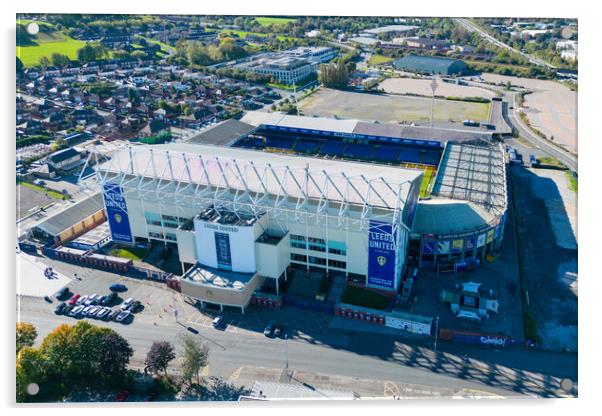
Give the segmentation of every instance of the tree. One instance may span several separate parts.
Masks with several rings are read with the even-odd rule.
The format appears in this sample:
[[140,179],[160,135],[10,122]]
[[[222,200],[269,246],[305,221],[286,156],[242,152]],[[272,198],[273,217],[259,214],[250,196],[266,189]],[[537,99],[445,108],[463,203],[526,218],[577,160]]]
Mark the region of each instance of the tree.
[[30,347],[25,347],[17,354],[16,367],[16,390],[17,402],[25,402],[28,395],[27,390],[28,386],[34,383],[39,386],[43,386],[47,379],[47,373],[46,371],[47,363],[42,353],[37,349]]
[[51,150],[54,151],[60,150],[66,146],[66,141],[61,137],[57,137],[53,142],[51,145]]
[[24,66],[22,62],[19,57],[16,57],[16,73],[19,74],[23,71],[23,68]]
[[42,56],[39,60],[39,65],[42,69],[44,72],[50,65],[51,67],[51,63],[47,56]]
[[166,376],[167,374],[166,370],[169,364],[175,357],[175,350],[172,344],[166,341],[160,341],[158,342],[153,342],[145,360],[145,364],[151,372],[156,374],[162,371]]
[[31,347],[34,343],[37,336],[37,330],[32,324],[23,322],[16,323],[16,351],[18,354],[20,350],[25,347]]
[[63,68],[68,66],[71,62],[68,56],[63,54],[55,53],[54,52],[51,56],[52,65],[59,68]]
[[120,377],[124,374],[130,359],[133,354],[133,350],[127,340],[112,330],[111,332],[105,334],[103,340],[102,347],[100,351],[99,362],[99,366],[108,377]]
[[209,351],[208,347],[197,339],[186,333],[181,339],[184,348],[183,355],[183,361],[181,367],[184,379],[190,382],[195,375],[197,383],[198,385],[200,382],[200,377],[199,373],[201,369],[207,365]]

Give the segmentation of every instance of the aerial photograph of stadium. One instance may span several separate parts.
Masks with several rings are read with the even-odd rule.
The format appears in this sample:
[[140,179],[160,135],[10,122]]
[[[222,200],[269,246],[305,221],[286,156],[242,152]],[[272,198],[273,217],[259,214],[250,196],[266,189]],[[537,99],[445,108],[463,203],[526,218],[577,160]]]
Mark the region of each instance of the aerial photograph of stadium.
[[103,14],[19,13],[16,17],[16,392],[15,403],[251,401],[549,398],[578,397],[577,160],[578,20],[573,18],[358,16],[207,15],[199,14]]

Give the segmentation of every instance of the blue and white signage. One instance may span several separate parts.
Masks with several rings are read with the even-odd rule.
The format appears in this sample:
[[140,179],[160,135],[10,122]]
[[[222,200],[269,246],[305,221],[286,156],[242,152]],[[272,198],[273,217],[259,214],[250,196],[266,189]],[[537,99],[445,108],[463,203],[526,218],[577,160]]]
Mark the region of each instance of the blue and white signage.
[[368,244],[368,285],[391,289],[395,288],[395,268],[397,240],[396,229],[394,233],[392,224],[379,221],[370,221]]
[[103,188],[103,195],[106,213],[113,241],[120,243],[127,243],[131,244],[135,241],[132,236],[126,202],[120,186],[115,184],[105,184]]
[[232,265],[232,261],[230,245],[230,235],[226,233],[215,232],[214,236],[215,240],[215,245],[218,267],[222,268],[231,269]]

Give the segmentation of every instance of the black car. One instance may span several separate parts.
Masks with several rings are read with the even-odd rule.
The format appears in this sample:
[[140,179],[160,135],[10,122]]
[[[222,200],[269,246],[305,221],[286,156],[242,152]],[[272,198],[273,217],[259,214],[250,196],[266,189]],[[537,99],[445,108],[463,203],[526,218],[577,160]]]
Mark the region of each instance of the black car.
[[270,338],[274,336],[274,325],[273,323],[269,323],[265,328],[264,330],[264,334],[266,337],[270,337]]
[[274,328],[274,336],[279,338],[283,338],[285,335],[285,327],[282,325],[276,325]]
[[60,314],[64,312],[66,306],[67,306],[65,302],[61,302],[56,306],[54,311],[56,315],[57,314]]
[[55,298],[60,299],[64,297],[69,294],[69,289],[68,287],[64,287],[60,289],[54,294],[54,296]]
[[141,302],[137,300],[133,301],[126,309],[127,310],[133,313],[134,313],[140,308],[141,304]]
[[66,315],[76,306],[74,305],[65,304],[65,305],[62,310],[62,313]]
[[109,305],[117,296],[118,295],[114,292],[111,292],[111,293],[102,297],[101,298],[98,303],[103,306]]

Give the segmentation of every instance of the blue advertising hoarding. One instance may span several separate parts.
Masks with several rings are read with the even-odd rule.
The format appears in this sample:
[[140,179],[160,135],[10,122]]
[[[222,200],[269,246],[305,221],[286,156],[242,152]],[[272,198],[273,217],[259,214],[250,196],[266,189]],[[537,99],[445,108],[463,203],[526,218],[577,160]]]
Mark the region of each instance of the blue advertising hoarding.
[[395,272],[396,252],[397,232],[393,228],[392,224],[374,220],[370,222],[368,245],[368,285],[389,289],[395,288]]
[[215,240],[216,254],[218,267],[222,268],[231,269],[232,265],[232,261],[230,245],[230,238],[229,234],[225,233],[215,232],[214,236]]
[[103,195],[107,217],[113,241],[120,243],[127,243],[132,244],[134,241],[132,236],[126,202],[122,194],[122,190],[120,186],[115,184],[105,184],[103,188]]

